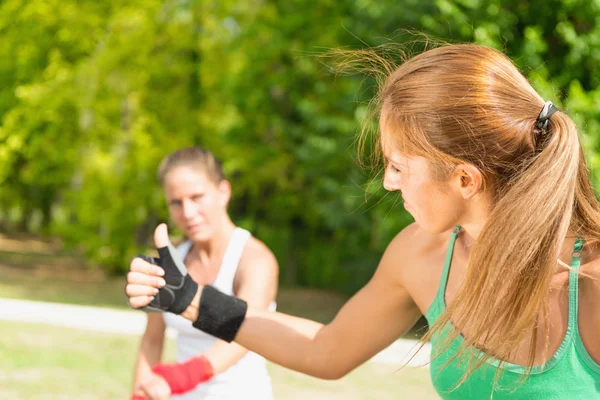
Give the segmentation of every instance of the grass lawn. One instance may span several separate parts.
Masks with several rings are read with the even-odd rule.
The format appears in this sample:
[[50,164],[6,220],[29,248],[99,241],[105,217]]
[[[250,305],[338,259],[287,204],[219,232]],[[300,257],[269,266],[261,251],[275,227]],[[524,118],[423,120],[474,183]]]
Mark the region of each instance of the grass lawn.
[[[0,322],[0,360],[0,399],[64,400],[69,399],[89,400],[96,399],[127,399],[130,392],[132,367],[138,343],[138,337],[127,335],[103,334],[73,329],[26,323]],[[437,398],[431,386],[428,370],[407,368],[399,370],[393,366],[368,363],[339,381],[325,381],[313,378],[270,364],[269,368],[273,381],[274,392],[277,399],[292,400],[308,399],[323,400],[395,399],[399,398],[428,400]],[[166,359],[174,359],[174,342],[169,340],[166,352]]]

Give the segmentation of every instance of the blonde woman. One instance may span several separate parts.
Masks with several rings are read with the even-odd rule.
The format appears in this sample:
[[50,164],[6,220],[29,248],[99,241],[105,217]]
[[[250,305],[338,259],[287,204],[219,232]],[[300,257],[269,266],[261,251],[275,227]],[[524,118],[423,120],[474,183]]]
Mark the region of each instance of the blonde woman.
[[[195,282],[216,287],[222,292],[240,297],[258,309],[274,309],[277,290],[278,264],[271,251],[247,231],[235,225],[226,211],[231,194],[231,188],[223,173],[220,163],[212,153],[200,147],[179,149],[166,157],[159,167],[158,177],[164,191],[171,217],[188,239],[173,251],[177,258],[184,261],[183,273]],[[240,400],[248,398],[272,399],[271,383],[264,358],[247,350],[238,344],[226,342],[195,329],[189,321],[172,313],[149,313],[146,329],[142,339],[135,367],[133,399],[224,400]],[[161,363],[165,331],[168,326],[177,332],[177,363]],[[169,280],[168,273],[163,279]]]
[[[202,330],[234,341],[281,365],[319,378],[336,379],[348,373],[408,331],[421,315],[425,315],[431,327],[425,339],[431,339],[433,351],[431,369],[433,384],[443,399],[600,399],[600,247],[600,208],[589,181],[578,133],[572,119],[539,96],[508,58],[496,50],[473,44],[444,46],[420,54],[387,72],[379,92],[379,136],[385,163],[384,188],[401,193],[406,209],[416,221],[401,232],[389,245],[372,280],[347,303],[331,323],[325,325],[287,315],[264,312],[206,286],[190,289],[182,315]],[[161,269],[135,258],[126,290],[135,309],[147,305],[159,284],[156,275]],[[159,226],[154,237],[158,247],[169,244],[165,226]]]

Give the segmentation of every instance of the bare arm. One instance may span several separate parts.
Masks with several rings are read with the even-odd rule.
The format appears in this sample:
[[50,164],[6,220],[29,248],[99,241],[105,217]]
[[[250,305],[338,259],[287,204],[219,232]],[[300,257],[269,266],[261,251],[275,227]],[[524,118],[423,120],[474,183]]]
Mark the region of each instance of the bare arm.
[[162,314],[147,314],[148,320],[145,332],[142,337],[134,370],[133,391],[140,394],[142,393],[139,389],[142,383],[149,378],[153,374],[151,370],[152,366],[161,360],[164,342],[165,332],[165,326]]
[[[419,309],[402,283],[402,270],[412,266],[410,233],[407,237],[404,230],[389,245],[374,276],[369,283],[346,304],[331,323],[325,326],[316,322],[279,313],[272,313],[250,307],[235,339],[237,343],[281,365],[319,378],[334,379],[341,377],[382,350],[412,327],[421,314]],[[140,308],[150,303],[154,289],[162,287],[159,276],[162,269],[136,258],[131,264],[126,291],[130,299],[130,306]],[[189,306],[181,315],[192,321],[197,320],[201,287]],[[166,228],[161,232],[157,227],[155,242],[158,248],[168,242]]]
[[[325,379],[338,379],[372,357],[410,329],[422,314],[398,278],[397,268],[404,259],[398,237],[387,249],[374,276],[369,283],[345,304],[333,321],[326,325],[280,313],[272,313],[250,307],[235,340],[239,344],[282,366],[317,377]],[[195,321],[198,311],[200,289],[191,305],[181,316]]]

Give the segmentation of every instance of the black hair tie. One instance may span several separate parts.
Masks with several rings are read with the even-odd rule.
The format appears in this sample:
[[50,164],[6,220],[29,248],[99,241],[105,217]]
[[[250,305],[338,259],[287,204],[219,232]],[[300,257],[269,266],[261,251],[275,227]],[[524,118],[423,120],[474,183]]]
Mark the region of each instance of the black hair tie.
[[553,114],[560,110],[550,101],[546,101],[536,121],[535,125],[543,134],[547,134],[548,123],[550,118]]

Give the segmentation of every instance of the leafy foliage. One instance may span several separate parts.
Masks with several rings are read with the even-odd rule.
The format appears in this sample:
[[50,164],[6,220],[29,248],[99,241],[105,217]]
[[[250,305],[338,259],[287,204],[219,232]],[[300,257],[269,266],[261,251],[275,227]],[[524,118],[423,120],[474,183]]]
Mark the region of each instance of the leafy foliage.
[[355,48],[381,44],[389,37],[401,42],[415,36],[398,34],[399,30],[417,30],[448,41],[475,41],[504,50],[523,69],[543,96],[560,104],[573,115],[585,134],[585,143],[594,177],[600,169],[598,123],[600,42],[599,5],[597,1],[572,0],[533,1],[509,0],[310,1],[306,0],[255,2],[172,0],[163,1],[5,0],[0,5],[0,132],[0,223],[5,231],[30,230],[60,235],[66,242],[83,250],[92,262],[118,274],[127,268],[129,258],[150,245],[153,226],[169,217],[154,173],[162,156],[179,147],[198,144],[210,149],[221,158],[235,193],[230,210],[235,222],[251,230],[274,250],[280,262],[283,282],[353,291],[369,279],[386,244],[410,220],[393,194],[385,195],[373,185],[365,191],[370,175],[356,167],[354,137],[359,129],[373,83],[360,77],[335,76],[316,55],[335,48]]

